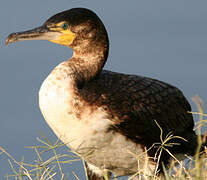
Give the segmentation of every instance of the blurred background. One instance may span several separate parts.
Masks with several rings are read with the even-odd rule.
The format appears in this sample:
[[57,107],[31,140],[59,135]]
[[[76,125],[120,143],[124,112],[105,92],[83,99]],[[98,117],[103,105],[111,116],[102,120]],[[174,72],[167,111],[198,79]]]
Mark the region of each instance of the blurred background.
[[[1,2],[0,11],[0,20],[1,24],[0,31],[0,119],[0,145],[19,161],[24,157],[26,162],[36,159],[35,153],[24,147],[38,144],[36,138],[43,135],[53,142],[56,142],[56,137],[46,123],[42,116],[38,106],[38,93],[41,83],[55,66],[64,60],[70,58],[72,54],[72,50],[66,47],[55,44],[45,41],[27,41],[5,46],[5,40],[8,35],[13,32],[27,30],[36,27],[40,25],[51,16],[59,12],[75,7],[85,7],[95,11],[102,20],[107,28],[110,41],[110,53],[105,69],[113,71],[146,76],[164,81],[176,86],[182,90],[192,106],[193,111],[197,111],[196,107],[190,98],[196,94],[198,94],[204,102],[204,108],[207,109],[205,103],[207,103],[207,87],[206,83],[207,73],[207,5],[207,1],[179,0],[168,1],[162,0],[132,0],[128,1],[124,0],[103,1],[91,0],[63,0],[59,1],[43,0],[37,0],[33,1],[23,0],[13,1],[9,0]],[[69,174],[70,179],[76,179],[72,174],[72,170],[78,175],[81,180],[85,178],[81,162],[65,165],[64,172]],[[0,180],[7,174],[11,174],[11,169],[7,160],[9,158],[4,154],[0,154]],[[199,119],[195,115],[195,120]]]

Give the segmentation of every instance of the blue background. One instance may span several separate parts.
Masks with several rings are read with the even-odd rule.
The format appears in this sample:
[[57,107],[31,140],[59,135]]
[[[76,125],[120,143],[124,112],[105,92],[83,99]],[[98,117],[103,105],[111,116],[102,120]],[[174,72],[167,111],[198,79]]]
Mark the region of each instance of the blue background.
[[[204,102],[207,102],[207,88],[206,81],[207,73],[206,69],[207,65],[207,1],[181,0],[165,1],[167,0],[132,0],[128,1],[124,0],[103,1],[93,0],[63,0],[59,1],[43,0],[37,0],[33,1],[23,0],[13,1],[10,0],[1,2],[0,11],[0,20],[1,24],[0,31],[0,118],[0,146],[3,147],[19,161],[24,156],[26,161],[31,161],[35,159],[35,153],[23,147],[38,144],[36,138],[43,134],[55,143],[56,137],[43,119],[38,106],[38,91],[42,82],[54,67],[60,62],[69,58],[72,54],[72,49],[45,41],[33,41],[21,42],[5,47],[5,40],[8,34],[17,31],[24,31],[38,26],[51,16],[59,12],[75,7],[86,7],[95,11],[102,20],[107,28],[110,40],[110,54],[105,69],[126,73],[143,75],[162,80],[178,87],[182,90],[192,106],[194,112],[197,109],[190,98],[196,94],[200,95]],[[76,162],[65,167],[65,172],[69,173],[70,179],[74,178],[71,173],[72,170],[79,175],[80,179],[84,179],[80,162]],[[0,178],[4,177],[7,173],[11,173],[7,160],[7,156],[0,154]]]

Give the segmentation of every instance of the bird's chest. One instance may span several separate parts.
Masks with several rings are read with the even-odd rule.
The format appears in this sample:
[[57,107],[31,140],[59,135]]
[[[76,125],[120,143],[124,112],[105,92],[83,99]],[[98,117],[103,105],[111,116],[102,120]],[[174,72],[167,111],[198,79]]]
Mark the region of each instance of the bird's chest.
[[107,142],[107,137],[104,136],[107,129],[111,122],[111,121],[106,118],[106,113],[100,108],[92,106],[87,105],[87,103],[80,99],[73,86],[72,80],[66,76],[65,78],[56,78],[60,76],[56,75],[58,74],[51,73],[43,83],[39,92],[39,105],[42,113],[46,121],[58,137],[65,143],[70,146],[72,150],[84,153],[86,152],[82,149],[87,149],[93,146],[99,146],[98,140],[103,139]]
[[113,168],[114,172],[120,175],[130,174],[136,172],[137,168],[137,158],[132,154],[142,154],[144,150],[142,147],[129,140],[124,136],[118,133],[109,130],[109,126],[113,125],[113,121],[107,118],[107,112],[104,111],[102,107],[95,106],[95,104],[89,104],[80,98],[80,97],[73,86],[73,81],[66,75],[60,73],[62,72],[53,72],[46,78],[41,87],[39,93],[39,103],[41,111],[46,121],[58,137],[74,151],[83,157],[87,161],[103,170],[105,168],[109,169]]

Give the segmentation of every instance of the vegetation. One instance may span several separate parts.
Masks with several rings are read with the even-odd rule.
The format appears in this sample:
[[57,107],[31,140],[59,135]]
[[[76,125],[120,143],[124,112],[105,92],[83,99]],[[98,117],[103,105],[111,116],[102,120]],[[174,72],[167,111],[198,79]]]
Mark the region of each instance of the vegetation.
[[[66,145],[57,140],[53,145],[46,137],[42,136],[42,138],[37,138],[39,146],[34,146],[26,147],[35,151],[37,158],[33,163],[26,163],[22,157],[22,161],[19,162],[12,156],[2,147],[0,145],[0,155],[5,155],[9,158],[8,161],[12,170],[12,174],[6,175],[6,179],[12,179],[23,180],[27,179],[32,180],[55,180],[59,176],[61,180],[72,179],[63,172],[63,168],[64,164],[72,163],[75,161],[79,161],[81,160],[78,156],[69,154],[62,154],[58,152],[58,149]],[[135,176],[139,179],[166,180],[172,180],[176,179],[183,180],[189,179],[190,180],[202,180],[207,179],[207,147],[202,154],[199,154],[200,149],[204,139],[205,139],[205,135],[201,137],[201,127],[204,127],[207,122],[207,115],[203,111],[203,104],[201,100],[198,96],[194,96],[193,100],[197,106],[199,112],[188,112],[199,116],[199,120],[196,125],[196,129],[198,136],[198,141],[197,154],[193,157],[186,157],[186,161],[178,161],[170,152],[167,148],[178,144],[168,142],[172,139],[179,138],[185,140],[181,137],[177,136],[173,136],[173,134],[169,134],[163,138],[162,129],[156,121],[155,121],[160,129],[160,142],[153,145],[159,146],[158,150],[154,158],[156,158],[158,162],[163,150],[170,154],[173,160],[168,168],[164,167],[164,174],[160,176],[157,175],[158,169],[157,165],[156,171],[153,176],[149,177],[146,173],[146,169],[139,169],[138,167],[137,173],[130,177],[128,177],[128,180],[132,180]],[[46,153],[53,153],[47,160],[43,160],[42,155]],[[78,180],[80,179],[79,174],[72,172],[74,177]],[[145,163],[147,167],[148,160],[146,155]],[[114,177],[114,179],[119,179],[118,177]],[[107,180],[107,176],[105,179]]]

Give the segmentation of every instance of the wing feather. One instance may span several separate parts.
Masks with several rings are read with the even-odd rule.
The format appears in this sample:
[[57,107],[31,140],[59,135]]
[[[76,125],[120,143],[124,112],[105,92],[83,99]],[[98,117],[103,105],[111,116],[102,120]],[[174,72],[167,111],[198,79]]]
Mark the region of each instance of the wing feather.
[[194,125],[193,116],[187,111],[191,111],[191,107],[181,91],[177,88],[161,81],[145,77],[133,75],[128,75],[107,71],[103,71],[99,76],[99,77],[85,85],[80,91],[81,97],[90,104],[96,105],[97,107],[101,107],[107,111],[108,117],[114,124],[114,128],[115,128],[122,133],[131,138],[157,140],[160,134],[160,130],[156,124],[155,119],[165,134],[172,132],[179,132],[192,131]]

